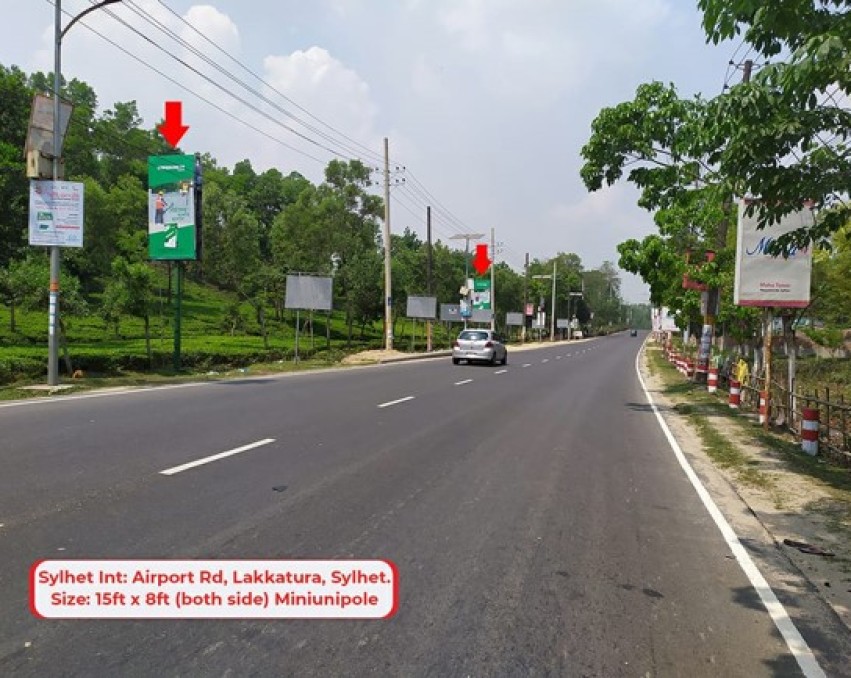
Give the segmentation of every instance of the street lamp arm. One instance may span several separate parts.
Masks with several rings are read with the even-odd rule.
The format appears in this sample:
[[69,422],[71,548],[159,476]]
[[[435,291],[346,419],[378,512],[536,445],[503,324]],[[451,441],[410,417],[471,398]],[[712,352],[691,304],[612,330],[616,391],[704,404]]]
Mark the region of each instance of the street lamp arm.
[[58,39],[60,42],[64,37],[65,35],[76,22],[90,13],[107,5],[116,3],[122,0],[102,0],[102,1],[86,9],[79,14],[75,16],[61,32]]
[[[102,0],[89,7],[71,19],[68,25],[62,30],[62,11],[61,0],[53,0],[54,8],[54,62],[53,85],[53,143],[52,180],[55,182],[59,180],[61,158],[60,111],[61,81],[61,53],[62,39],[77,21],[93,11],[122,0]],[[59,246],[53,243],[50,247],[50,280],[48,310],[48,385],[55,386],[59,384],[58,359],[57,320],[59,316],[61,255]]]

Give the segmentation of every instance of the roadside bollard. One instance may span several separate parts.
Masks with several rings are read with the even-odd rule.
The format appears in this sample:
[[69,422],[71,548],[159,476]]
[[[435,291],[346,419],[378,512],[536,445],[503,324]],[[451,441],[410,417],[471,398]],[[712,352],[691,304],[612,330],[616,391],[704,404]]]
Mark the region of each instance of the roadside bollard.
[[730,380],[728,405],[730,409],[739,409],[740,405],[741,391],[741,383],[735,380]]
[[759,396],[759,424],[765,424],[767,417],[767,391],[760,391]]
[[710,367],[708,372],[707,383],[707,389],[709,393],[714,393],[717,391],[718,377],[718,367]]
[[816,408],[802,408],[802,419],[801,428],[802,450],[806,453],[812,456],[816,456],[818,452],[819,426],[819,410]]
[[686,375],[689,380],[693,380],[695,373],[695,362],[691,359],[687,359],[686,364]]

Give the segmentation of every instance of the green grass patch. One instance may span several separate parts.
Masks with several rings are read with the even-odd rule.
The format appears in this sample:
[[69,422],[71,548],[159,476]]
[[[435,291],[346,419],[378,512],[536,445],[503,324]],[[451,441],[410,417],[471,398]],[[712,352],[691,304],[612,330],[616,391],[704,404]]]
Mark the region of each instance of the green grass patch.
[[735,443],[719,432],[712,420],[713,418],[736,419],[726,406],[722,406],[714,395],[707,392],[704,385],[688,381],[665,358],[661,350],[653,353],[648,353],[648,362],[653,365],[662,379],[664,385],[663,392],[674,401],[673,410],[685,416],[699,434],[705,451],[712,460],[720,467],[734,472],[738,480],[747,485],[770,491],[773,487],[770,477],[758,469],[759,462],[750,458],[738,450]]
[[851,506],[851,469],[841,467],[822,457],[811,457],[802,451],[799,443],[780,435],[752,427],[752,433],[755,440],[760,444],[781,454],[784,462],[790,469],[799,474],[808,476],[824,485],[835,498],[843,500]]
[[704,414],[691,413],[688,417],[700,436],[705,450],[710,458],[720,467],[734,472],[739,481],[750,486],[765,490],[770,490],[774,487],[769,476],[759,470],[759,461],[750,458],[738,450],[735,444],[717,430]]
[[[182,302],[180,373],[204,374],[211,371],[222,372],[256,366],[275,371],[278,365],[293,362],[296,355],[296,312],[269,307],[265,309],[266,342],[256,309],[235,295],[186,280]],[[82,370],[89,377],[122,381],[129,374],[173,378],[174,308],[168,297],[167,280],[163,274],[159,282],[155,310],[150,320],[151,358],[149,362],[142,318],[122,317],[118,325],[110,324],[94,313],[82,316],[64,316],[67,344],[73,370]],[[47,310],[15,309],[16,328],[11,330],[9,309],[0,305],[0,386],[44,383],[47,367]],[[300,368],[313,364],[325,366],[339,362],[346,354],[384,347],[382,323],[354,324],[350,337],[343,312],[298,314]],[[398,350],[416,352],[426,350],[426,324],[399,318],[394,327],[395,346]],[[432,345],[434,349],[449,348],[459,328],[433,322]],[[60,350],[60,376],[67,384],[71,378]],[[95,293],[90,300],[91,308],[97,309],[99,297]],[[312,321],[312,332],[305,324]],[[234,308],[239,317],[235,324]]]

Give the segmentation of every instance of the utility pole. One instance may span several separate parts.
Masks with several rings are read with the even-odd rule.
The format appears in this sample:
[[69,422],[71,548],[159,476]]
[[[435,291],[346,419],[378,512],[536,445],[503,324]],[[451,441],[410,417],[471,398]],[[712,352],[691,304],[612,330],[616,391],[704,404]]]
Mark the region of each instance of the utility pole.
[[[551,307],[550,330],[550,340],[552,343],[555,339],[555,323],[556,301],[556,285],[557,259],[553,259],[553,270],[552,274],[544,274],[531,276],[534,279],[551,279],[552,283],[552,298]],[[541,297],[541,302],[543,305],[543,297]]]
[[[431,206],[426,206],[427,228],[427,292],[428,296],[432,296],[432,277],[433,257],[432,242],[431,219]],[[433,349],[432,342],[432,322],[429,318],[426,323],[427,343],[426,351],[430,353]]]
[[385,318],[385,350],[389,351],[393,350],[392,298],[391,259],[390,201],[389,147],[389,140],[385,136],[384,141],[384,248],[385,257],[384,266]]
[[528,300],[529,261],[529,254],[528,251],[525,255],[524,275],[523,288],[523,300],[522,319],[523,321],[521,333],[521,343],[525,343],[526,337],[526,321],[527,315],[526,315]]
[[496,327],[496,316],[495,293],[495,269],[496,255],[495,230],[492,226],[491,231],[491,259],[490,272],[491,284],[490,295],[491,317],[491,323],[490,325],[491,331],[495,331]]
[[556,304],[556,282],[557,260],[555,258],[553,262],[552,285],[552,302],[551,306],[550,339],[551,343],[555,341],[555,326]]
[[[716,287],[712,287],[702,293],[702,300],[704,307],[704,316],[702,333],[698,353],[697,368],[694,378],[697,383],[705,383],[708,376],[709,364],[711,359],[712,347],[715,334],[715,324],[720,305],[720,290]],[[712,256],[726,248],[726,244],[730,218],[727,212],[734,208],[731,200],[718,226],[715,241],[715,252]],[[743,83],[748,83],[751,79],[753,64],[753,60],[746,60],[743,65]]]

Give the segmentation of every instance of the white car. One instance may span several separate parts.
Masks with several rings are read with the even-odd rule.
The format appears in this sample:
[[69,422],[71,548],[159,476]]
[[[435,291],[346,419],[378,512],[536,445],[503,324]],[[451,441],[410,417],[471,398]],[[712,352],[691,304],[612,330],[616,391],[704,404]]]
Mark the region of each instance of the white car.
[[501,337],[491,330],[468,329],[462,331],[453,344],[452,357],[452,362],[456,365],[465,360],[469,363],[476,361],[494,364],[499,362],[503,365],[507,364],[507,349]]

